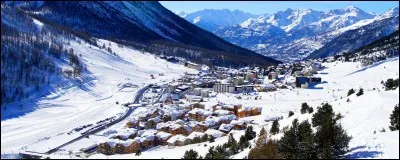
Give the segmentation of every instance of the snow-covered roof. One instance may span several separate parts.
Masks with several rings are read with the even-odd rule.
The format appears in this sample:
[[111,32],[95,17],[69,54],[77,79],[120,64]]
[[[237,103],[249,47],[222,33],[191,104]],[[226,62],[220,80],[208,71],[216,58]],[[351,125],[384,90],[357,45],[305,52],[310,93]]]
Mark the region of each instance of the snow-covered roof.
[[229,124],[221,124],[219,128],[219,130],[228,132],[232,129],[233,125]]
[[214,136],[215,138],[222,137],[220,136],[224,135],[224,133],[218,130],[212,129],[211,128],[209,129],[203,133]]
[[161,132],[157,132],[156,136],[159,138],[164,140],[172,136],[172,134],[166,132],[160,131]]
[[212,114],[212,112],[211,111],[207,111],[203,109],[197,108],[195,108],[190,111],[189,112],[190,114],[194,114],[198,113],[200,115],[208,116]]
[[230,114],[230,111],[226,110],[215,110],[214,113],[218,115],[226,115]]
[[242,124],[246,122],[242,120],[233,120],[229,123],[232,125],[244,125]]
[[202,133],[203,132],[197,132],[196,131],[192,132],[188,137],[187,135],[187,138],[192,140],[193,139],[197,137],[201,137],[206,134]]
[[179,134],[174,136],[173,136],[166,142],[169,143],[175,143],[177,141],[181,141],[182,142],[188,139],[186,136]]
[[153,117],[155,118],[151,118],[147,121],[152,121],[156,123],[158,123],[162,121],[159,117]]

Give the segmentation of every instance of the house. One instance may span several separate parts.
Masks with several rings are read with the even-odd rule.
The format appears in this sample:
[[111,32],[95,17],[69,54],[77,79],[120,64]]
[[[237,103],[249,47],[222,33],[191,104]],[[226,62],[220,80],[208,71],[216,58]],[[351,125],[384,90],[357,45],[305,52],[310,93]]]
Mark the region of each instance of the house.
[[131,120],[130,118],[126,124],[126,127],[131,128],[137,128],[135,127],[139,126],[139,120],[135,118],[131,118]]
[[259,88],[260,93],[261,92],[276,91],[277,91],[277,89],[276,85],[272,84],[267,84],[263,85],[260,85]]
[[203,138],[201,137],[205,135],[205,134],[201,132],[192,132],[191,134],[186,137],[190,140],[193,140],[198,137],[199,138]]
[[237,113],[237,117],[241,118],[249,116],[253,116],[260,115],[262,110],[261,109],[263,108],[259,107],[243,106],[241,107],[240,107]]
[[171,124],[170,126],[169,124],[169,128],[168,132],[174,135],[180,134],[184,135],[188,135],[192,132],[192,128],[190,126],[186,125],[175,124]]
[[159,132],[157,132],[156,136],[158,140],[156,143],[156,145],[165,145],[169,144],[167,142],[173,135],[169,133],[161,131]]
[[233,129],[238,130],[242,130],[247,128],[247,123],[246,125],[245,121],[239,120],[232,120],[230,124],[233,125]]
[[226,133],[220,131],[215,129],[210,129],[212,128],[209,129],[205,132],[204,133],[208,135],[210,135],[216,138],[222,137],[227,135],[226,134]]
[[201,125],[201,123],[194,121],[190,121],[187,125],[191,127],[193,132],[203,132],[207,130],[209,128],[204,125]]
[[116,153],[116,149],[115,147],[118,141],[116,140],[110,140],[106,142],[99,143],[97,149],[98,152],[101,153],[108,155],[111,155]]
[[117,135],[111,137],[114,139],[125,140],[130,139],[134,139],[137,135],[137,133],[135,132],[131,132],[133,133],[121,133]]
[[201,65],[196,64],[189,61],[185,63],[185,65],[186,67],[198,70],[201,70]]
[[220,116],[217,118],[219,118],[221,123],[229,124],[231,121],[237,119],[237,116],[233,114],[229,114],[229,115]]
[[175,135],[170,138],[169,139],[167,142],[168,143],[168,147],[171,148],[175,146],[183,146],[188,144],[189,143],[189,139],[185,136],[180,134],[176,135]]
[[211,111],[207,111],[203,109],[197,108],[195,108],[190,111],[188,113],[191,120],[202,121],[204,121],[206,118],[207,117],[211,115],[212,113]]
[[276,79],[277,77],[277,73],[275,72],[271,72],[269,73],[268,74],[268,79],[273,80],[271,79]]
[[250,116],[254,116],[262,114],[261,113],[261,108],[256,107],[252,107],[254,108],[251,108],[251,111]]
[[156,125],[162,121],[159,117],[154,117],[156,118],[150,118],[146,123],[145,128],[148,129],[156,127]]
[[141,148],[145,149],[151,147],[155,145],[155,141],[154,137],[155,137],[154,135],[150,135],[145,137],[140,137],[141,139]]
[[232,130],[233,126],[234,125],[228,124],[221,124],[219,128],[217,129],[220,131],[225,132],[223,133],[228,133]]
[[249,114],[247,110],[241,108],[241,109],[238,110],[237,114],[238,118],[241,118],[249,116]]

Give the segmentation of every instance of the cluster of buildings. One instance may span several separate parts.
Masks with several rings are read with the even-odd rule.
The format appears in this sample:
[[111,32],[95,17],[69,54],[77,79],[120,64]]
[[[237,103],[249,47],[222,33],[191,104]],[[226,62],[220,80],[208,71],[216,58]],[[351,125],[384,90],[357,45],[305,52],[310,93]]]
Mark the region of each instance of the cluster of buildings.
[[[207,137],[212,136],[216,138],[227,135],[232,130],[243,130],[247,128],[247,123],[239,118],[261,114],[261,107],[244,106],[239,104],[235,105],[219,104],[207,106],[201,103],[172,104],[166,103],[157,103],[159,104],[146,106],[145,109],[136,113],[127,121],[125,126],[122,130],[116,131],[109,135],[107,140],[98,144],[97,151],[104,154],[119,154],[134,153],[139,150],[143,150],[160,145],[168,145],[168,147],[181,146],[193,143],[196,138]],[[183,98],[179,100],[186,101]]]
[[323,68],[319,63],[312,61],[287,63],[265,69],[257,67],[250,68],[232,69],[220,67],[216,67],[211,70],[208,66],[196,64],[171,57],[163,57],[169,61],[176,61],[181,63],[190,68],[196,69],[200,73],[186,73],[185,76],[163,86],[153,86],[152,92],[157,93],[161,96],[156,102],[143,107],[146,109],[135,114],[127,121],[124,129],[112,133],[107,141],[99,143],[97,147],[97,151],[104,154],[115,154],[134,153],[140,150],[144,150],[157,145],[168,145],[168,147],[180,146],[191,144],[197,138],[211,136],[216,138],[227,135],[231,130],[242,130],[247,128],[247,122],[240,119],[244,117],[260,115],[263,108],[236,104],[235,105],[220,103],[207,106],[202,102],[209,97],[213,97],[218,93],[242,93],[258,91],[275,91],[280,87],[289,86],[307,88],[309,84],[321,82],[321,78],[312,76]]

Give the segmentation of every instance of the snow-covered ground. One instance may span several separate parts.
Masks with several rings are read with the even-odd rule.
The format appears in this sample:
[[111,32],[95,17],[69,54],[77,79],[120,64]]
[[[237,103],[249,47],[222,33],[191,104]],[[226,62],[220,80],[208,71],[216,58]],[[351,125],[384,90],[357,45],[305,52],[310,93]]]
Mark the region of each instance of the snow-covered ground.
[[[327,68],[318,74],[322,79],[323,83],[317,85],[309,89],[279,90],[275,92],[260,93],[257,95],[241,95],[242,99],[237,99],[235,94],[218,94],[216,98],[210,98],[206,105],[216,104],[219,101],[227,103],[239,103],[245,105],[261,106],[263,109],[262,114],[258,116],[242,118],[245,120],[253,120],[253,126],[258,133],[262,126],[269,130],[272,123],[263,121],[269,116],[284,116],[283,120],[279,121],[281,130],[286,126],[290,125],[293,119],[297,118],[301,121],[307,119],[311,121],[312,114],[301,114],[300,109],[301,103],[306,102],[314,108],[314,114],[319,105],[324,102],[328,102],[333,105],[334,111],[341,114],[345,117],[339,121],[346,130],[349,135],[353,137],[349,145],[351,151],[345,157],[350,158],[399,158],[399,131],[391,131],[387,128],[390,124],[389,116],[394,108],[395,104],[399,103],[399,89],[392,91],[384,91],[381,81],[390,78],[395,78],[399,76],[399,61],[398,57],[364,68],[361,67],[360,63],[346,62],[323,63]],[[186,150],[193,149],[197,151],[203,156],[207,153],[209,146],[213,146],[227,142],[227,137],[217,138],[215,143],[203,143],[184,146],[171,149],[165,146],[157,147],[142,152],[142,155],[136,156],[133,154],[107,156],[102,154],[95,154],[88,158],[108,158],[117,159],[138,158],[142,159],[153,158],[181,158]],[[349,97],[350,102],[347,102],[347,93],[350,88],[354,88],[357,92],[360,87],[364,89],[364,94],[358,97],[354,94]],[[231,158],[242,158],[248,155],[249,149],[244,150]],[[233,131],[234,137],[238,140],[245,131]],[[276,135],[268,135],[273,139],[278,139],[284,134],[280,133]],[[294,116],[288,118],[288,111],[295,111]],[[262,100],[255,100],[255,96],[262,97]],[[387,132],[380,132],[384,128]]]
[[[95,124],[99,121],[110,117],[122,115],[127,109],[120,104],[133,101],[137,88],[122,88],[123,84],[129,83],[134,84],[140,87],[150,83],[156,83],[162,81],[170,81],[184,75],[184,72],[194,72],[193,69],[186,68],[182,65],[170,63],[162,59],[159,59],[148,53],[143,53],[125,46],[120,47],[115,43],[104,40],[99,40],[100,47],[104,44],[112,49],[118,56],[111,55],[106,49],[102,49],[75,41],[71,41],[71,45],[67,48],[72,48],[77,55],[81,55],[81,59],[89,71],[83,75],[83,82],[80,86],[78,83],[62,84],[62,82],[54,85],[56,89],[50,94],[44,97],[37,99],[37,102],[31,101],[23,101],[24,109],[11,109],[14,107],[10,107],[5,111],[2,110],[1,133],[1,154],[16,153],[22,148],[37,152],[46,151],[50,148],[71,140],[79,134],[75,132],[68,136],[66,133],[79,126],[90,124]],[[155,79],[151,79],[150,74],[154,74]],[[164,73],[165,76],[158,76],[159,73]],[[115,104],[119,101],[119,105]]]

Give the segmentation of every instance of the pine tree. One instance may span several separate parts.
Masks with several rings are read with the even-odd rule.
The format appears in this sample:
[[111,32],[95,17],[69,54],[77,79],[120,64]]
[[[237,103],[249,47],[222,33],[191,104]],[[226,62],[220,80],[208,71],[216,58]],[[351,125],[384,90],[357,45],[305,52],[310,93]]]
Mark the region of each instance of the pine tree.
[[348,152],[348,144],[351,139],[345,132],[340,124],[336,124],[336,119],[335,114],[332,109],[332,106],[327,103],[320,108],[318,108],[317,113],[315,113],[312,119],[313,126],[317,127],[317,131],[315,134],[315,141],[317,154],[318,158],[329,159],[333,159],[342,158],[343,155]]
[[288,117],[290,117],[294,115],[294,112],[293,111],[289,111],[289,113]]
[[364,94],[363,89],[364,88],[360,88],[359,92],[355,95],[360,96]]
[[327,117],[333,118],[335,114],[334,113],[331,105],[327,103],[324,103],[322,107],[318,107],[317,110],[317,112],[313,115],[312,120],[312,126],[315,127],[321,125],[324,118],[329,118]]
[[274,120],[276,121],[273,121],[272,128],[271,126],[270,132],[273,136],[274,135],[278,133],[279,133],[279,124],[278,120]]
[[213,142],[215,142],[215,137],[213,135],[209,135],[209,138],[208,139],[210,143]]
[[266,131],[264,127],[263,126],[260,132],[259,137],[256,143],[256,145],[261,146],[261,145],[266,143],[267,135]]
[[208,139],[208,134],[204,134],[201,139],[202,142],[206,142]]
[[353,95],[351,94],[355,93],[355,90],[352,88],[348,91],[347,96]]
[[292,159],[298,157],[299,150],[301,150],[298,147],[299,142],[298,131],[298,126],[299,124],[297,119],[294,119],[292,123],[292,125],[288,131],[284,132],[284,135],[280,140],[278,144],[279,144],[279,151],[283,154],[284,158],[288,159]]
[[198,159],[199,157],[199,156],[198,152],[193,150],[193,149],[188,150],[190,151],[185,151],[185,153],[183,157],[180,159]]
[[140,156],[141,155],[141,151],[142,150],[138,149],[135,154],[136,156]]
[[300,151],[297,158],[302,159],[316,159],[317,157],[315,150],[315,136],[311,127],[311,124],[306,120],[299,124],[298,130],[299,132],[299,147]]
[[303,114],[307,113],[307,112],[309,108],[308,104],[306,103],[302,103],[301,108],[300,112],[301,110],[301,114]]
[[283,157],[278,151],[276,142],[269,140],[268,142],[261,145],[262,146],[256,145],[256,147],[250,150],[248,157],[248,159],[282,159]]
[[308,110],[309,115],[310,114],[313,113],[314,110],[313,107],[310,107]]
[[399,130],[399,106],[400,105],[396,104],[393,111],[392,110],[392,114],[390,116],[390,122],[391,126],[390,124],[389,128],[391,131],[398,130]]

